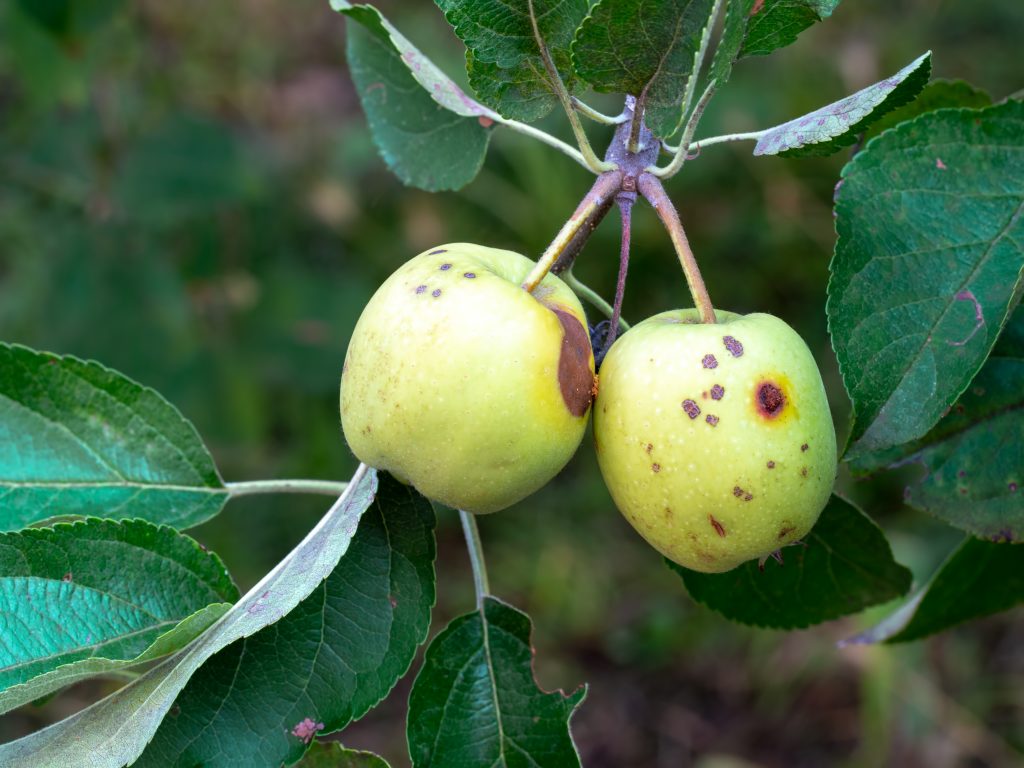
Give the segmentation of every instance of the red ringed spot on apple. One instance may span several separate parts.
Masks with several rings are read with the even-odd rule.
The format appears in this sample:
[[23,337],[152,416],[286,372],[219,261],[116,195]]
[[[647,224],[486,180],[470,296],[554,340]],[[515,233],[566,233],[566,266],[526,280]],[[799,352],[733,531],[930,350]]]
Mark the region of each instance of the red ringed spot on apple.
[[725,391],[723,387],[718,384],[712,386],[710,391],[712,399],[717,400],[721,400],[724,395]]
[[717,359],[711,354],[706,354],[702,360],[702,364],[705,369],[715,369],[718,365]]
[[687,399],[682,402],[681,406],[690,419],[692,420],[697,418],[701,412],[699,407],[693,399]]
[[781,414],[785,407],[787,401],[784,393],[778,386],[771,382],[766,381],[759,384],[756,391],[755,400],[758,411],[761,415],[769,419],[777,418]]

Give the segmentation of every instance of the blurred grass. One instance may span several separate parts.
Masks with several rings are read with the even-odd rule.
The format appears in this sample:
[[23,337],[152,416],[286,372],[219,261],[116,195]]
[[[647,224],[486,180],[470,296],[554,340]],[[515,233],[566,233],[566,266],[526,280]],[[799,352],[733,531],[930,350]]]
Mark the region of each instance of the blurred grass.
[[[538,255],[590,183],[571,161],[519,136],[498,133],[481,176],[463,191],[434,196],[400,187],[375,154],[344,67],[343,23],[322,0],[242,0],[233,4],[103,0],[70,17],[48,18],[32,0],[0,4],[0,338],[105,362],[167,395],[199,427],[226,478],[347,477],[354,466],[337,424],[337,383],[348,335],[374,287],[406,258],[441,241],[468,240]],[[667,766],[1011,766],[1024,762],[1024,618],[1019,610],[908,647],[836,649],[834,644],[885,611],[790,635],[736,627],[690,602],[680,584],[614,511],[586,441],[576,460],[546,489],[513,510],[481,520],[494,591],[528,611],[535,621],[538,677],[545,688],[590,683],[590,694],[573,722],[585,765],[648,768]],[[827,266],[834,238],[830,196],[844,157],[795,161],[752,158],[746,144],[711,148],[669,184],[717,305],[734,310],[778,313],[803,334],[821,364],[841,435],[849,409],[828,343],[824,312]],[[1022,87],[1018,45],[1024,34],[1024,5],[1017,1],[847,0],[829,20],[770,58],[744,61],[706,115],[701,135],[747,130],[784,121],[891,74],[928,47],[934,50],[934,75],[966,78],[999,98]],[[192,534],[223,556],[242,587],[252,584],[305,533],[325,507],[317,498],[243,499]],[[885,526],[901,559],[922,579],[956,540],[956,533],[901,507],[901,489],[913,470],[863,483],[840,483]],[[637,209],[625,317],[634,320],[690,301],[667,239],[649,210]],[[453,514],[441,512],[437,628],[472,604],[468,565]],[[380,6],[451,74],[461,71],[461,52],[432,3],[387,2]],[[383,707],[343,733],[346,743],[375,749],[404,766],[404,682]],[[0,735],[8,739],[66,714],[103,693],[104,684],[89,684],[0,720]],[[617,269],[618,227],[611,216],[584,250],[576,273],[609,296]],[[607,141],[607,129],[593,128],[595,144]],[[557,116],[544,126],[566,136]],[[594,97],[609,112],[616,104]]]

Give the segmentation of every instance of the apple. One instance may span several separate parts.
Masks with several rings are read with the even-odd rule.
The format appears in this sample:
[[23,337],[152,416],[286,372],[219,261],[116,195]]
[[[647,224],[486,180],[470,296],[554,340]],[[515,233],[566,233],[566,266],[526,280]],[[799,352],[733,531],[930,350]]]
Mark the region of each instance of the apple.
[[820,374],[810,351],[796,332],[780,319],[767,314],[740,315],[718,310],[718,324],[702,324],[696,309],[663,312],[634,326],[613,344],[600,369],[601,387],[594,406],[594,436],[599,467],[613,499],[627,520],[657,550],[683,567],[708,573],[725,572],[752,558],[762,558],[808,534],[832,492],[837,463],[835,431]]
[[344,435],[353,453],[365,464],[388,471],[435,501],[470,512],[487,513],[503,509],[539,489],[563,468],[581,443],[596,387],[593,358],[584,311],[572,291],[557,276],[547,275],[531,294],[520,287],[534,263],[520,254],[473,244],[453,243],[430,249],[405,263],[382,284],[360,316],[347,350],[341,382],[341,416]]

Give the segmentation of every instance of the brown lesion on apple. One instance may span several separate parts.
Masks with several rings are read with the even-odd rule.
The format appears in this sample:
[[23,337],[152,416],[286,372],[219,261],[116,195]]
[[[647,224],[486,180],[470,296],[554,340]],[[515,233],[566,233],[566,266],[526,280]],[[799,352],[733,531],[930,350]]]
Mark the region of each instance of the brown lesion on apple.
[[713,515],[709,515],[708,518],[711,525],[719,536],[723,538],[727,536],[726,530],[722,524],[718,521],[717,521]]
[[797,529],[790,521],[784,521],[782,527],[781,527],[777,536],[777,540],[781,541],[785,539]]
[[656,474],[660,472],[661,470],[661,465],[658,463],[652,463],[651,468],[652,472]]
[[666,506],[663,510],[663,516],[666,521],[670,521],[673,517],[673,512],[670,507]]
[[559,358],[558,371],[558,381],[563,400],[570,413],[576,417],[582,417],[587,411],[596,395],[597,380],[590,363],[592,356],[589,335],[580,321],[571,313],[562,309],[551,307],[551,311],[556,315],[563,328],[563,336]]
[[736,498],[749,502],[754,498],[752,494],[744,489],[738,485],[735,485],[732,492]]

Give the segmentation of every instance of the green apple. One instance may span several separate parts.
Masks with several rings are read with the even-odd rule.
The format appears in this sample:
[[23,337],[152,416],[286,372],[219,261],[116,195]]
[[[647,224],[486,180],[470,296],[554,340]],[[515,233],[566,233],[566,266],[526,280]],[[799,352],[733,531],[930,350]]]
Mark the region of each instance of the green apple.
[[614,343],[600,369],[601,387],[594,406],[594,435],[599,466],[612,497],[623,515],[655,549],[682,566],[704,572],[725,572],[752,558],[761,558],[808,534],[831,494],[837,467],[835,432],[819,371],[807,346],[790,326],[769,314],[739,315],[718,310],[718,324],[701,324],[696,309],[664,312],[637,324]]
[[385,281],[367,305],[356,325],[345,359],[341,385],[341,419],[346,440],[357,458],[371,466],[389,471],[433,500],[473,513],[489,513],[508,506],[539,489],[563,468],[581,443],[595,389],[594,362],[583,308],[571,290],[558,277],[548,274],[532,293],[519,287],[535,263],[515,252],[456,242],[434,248],[408,261]]

